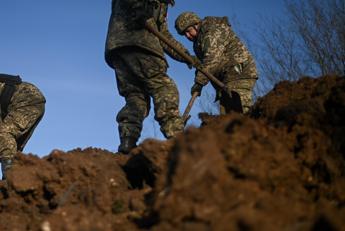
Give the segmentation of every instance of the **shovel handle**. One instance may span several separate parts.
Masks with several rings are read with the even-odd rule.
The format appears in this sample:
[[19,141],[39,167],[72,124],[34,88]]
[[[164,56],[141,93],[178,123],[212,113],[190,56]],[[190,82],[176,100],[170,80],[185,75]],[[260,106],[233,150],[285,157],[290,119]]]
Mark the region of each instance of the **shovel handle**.
[[156,36],[158,39],[166,44],[176,52],[184,59],[189,63],[193,65],[196,69],[206,76],[209,80],[213,82],[222,89],[227,92],[228,92],[226,86],[218,79],[213,75],[205,70],[195,63],[192,57],[181,50],[172,43],[169,39],[156,29],[156,27],[152,25],[152,19],[148,19],[145,24],[146,29]]
[[185,125],[186,123],[190,117],[189,113],[190,113],[192,107],[196,98],[198,97],[199,93],[200,92],[194,92],[190,100],[189,101],[187,106],[183,114],[182,118],[184,122]]

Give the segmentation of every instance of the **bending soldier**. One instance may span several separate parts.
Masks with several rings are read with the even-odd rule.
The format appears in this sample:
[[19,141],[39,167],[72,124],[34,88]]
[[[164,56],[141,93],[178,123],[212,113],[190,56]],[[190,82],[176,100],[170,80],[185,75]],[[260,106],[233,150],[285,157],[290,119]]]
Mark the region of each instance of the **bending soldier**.
[[[253,59],[245,46],[236,35],[231,28],[226,17],[222,18],[218,17],[207,17],[202,20],[194,13],[190,12],[186,12],[179,15],[175,22],[175,28],[180,35],[184,35],[188,39],[193,42],[194,51],[201,62],[201,68],[214,75],[225,84],[230,93],[222,92],[218,87],[214,85],[217,95],[216,100],[220,100],[220,113],[223,114],[233,111],[242,112],[246,113],[252,105],[252,91],[257,78],[257,70]],[[200,72],[196,72],[194,84],[191,90],[192,94],[197,91],[200,95],[203,87],[208,83],[208,79]]]
[[0,126],[0,154],[2,173],[3,180],[5,179],[7,170],[11,168],[15,156],[18,151],[22,151],[25,145],[43,116],[45,107],[45,99],[39,89],[30,83],[22,82],[19,76],[13,76],[2,74],[0,74],[0,109],[1,113]]
[[179,104],[179,97],[177,88],[174,82],[167,74],[167,62],[164,55],[164,51],[173,58],[179,61],[184,62],[183,58],[178,55],[174,51],[164,44],[160,43],[159,39],[145,29],[144,25],[147,19],[161,32],[171,40],[175,45],[188,52],[182,45],[175,40],[168,30],[167,23],[167,16],[168,4],[173,5],[175,1],[169,0],[112,0],[112,13],[110,19],[106,43],[105,58],[109,66],[115,69],[118,90],[120,95],[124,97],[126,102],[125,106],[119,111],[116,118],[119,126],[120,143],[118,151],[127,154],[131,149],[135,147],[141,133],[143,121],[148,114],[150,109],[150,97],[152,97],[154,106],[155,118],[160,125],[161,130],[165,137],[169,138],[174,136],[178,133],[183,131],[183,122],[180,116],[178,108]]

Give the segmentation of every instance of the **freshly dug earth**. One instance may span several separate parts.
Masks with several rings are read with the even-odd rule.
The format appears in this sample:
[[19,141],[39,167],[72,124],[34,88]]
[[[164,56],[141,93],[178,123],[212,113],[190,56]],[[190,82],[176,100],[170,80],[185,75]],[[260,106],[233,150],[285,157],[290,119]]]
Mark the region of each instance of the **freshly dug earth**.
[[200,128],[189,128],[175,139],[166,141],[146,140],[128,156],[111,153],[105,150],[90,148],[83,150],[77,149],[66,153],[58,150],[41,159],[35,156],[19,154],[14,168],[8,172],[8,180],[0,184],[0,230],[40,230],[44,231],[65,230],[91,231],[98,230],[220,230],[312,230],[345,230],[345,124],[345,78],[326,76],[316,79],[306,77],[296,82],[282,82],[264,97],[259,99],[248,116],[234,113],[226,116],[217,116],[200,115],[204,125]]

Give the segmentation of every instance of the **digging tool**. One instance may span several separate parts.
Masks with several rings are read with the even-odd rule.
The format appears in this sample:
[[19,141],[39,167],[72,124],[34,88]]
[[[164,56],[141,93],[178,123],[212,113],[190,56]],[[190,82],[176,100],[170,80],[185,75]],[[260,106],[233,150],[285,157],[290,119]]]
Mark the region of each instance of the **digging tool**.
[[153,18],[146,20],[145,25],[146,29],[156,36],[163,42],[166,44],[177,53],[184,59],[199,71],[206,76],[209,80],[213,82],[223,90],[230,95],[230,91],[228,91],[226,86],[219,80],[213,75],[207,72],[207,71],[200,67],[200,64],[197,64],[190,55],[187,54],[182,50],[177,47],[167,38],[160,32],[158,31],[154,25],[154,22],[152,22]]
[[190,118],[191,116],[189,114],[196,98],[197,98],[199,94],[198,92],[194,92],[190,100],[189,101],[187,106],[184,112],[182,117],[184,124],[185,126],[186,124]]

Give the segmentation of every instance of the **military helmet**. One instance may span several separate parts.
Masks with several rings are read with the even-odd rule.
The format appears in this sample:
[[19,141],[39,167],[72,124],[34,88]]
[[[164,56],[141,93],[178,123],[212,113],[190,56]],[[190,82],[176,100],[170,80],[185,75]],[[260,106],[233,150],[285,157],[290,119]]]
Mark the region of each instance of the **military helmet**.
[[181,14],[180,14],[175,21],[175,27],[177,31],[180,35],[183,35],[185,30],[189,27],[199,23],[201,20],[195,13],[191,12],[185,12]]

